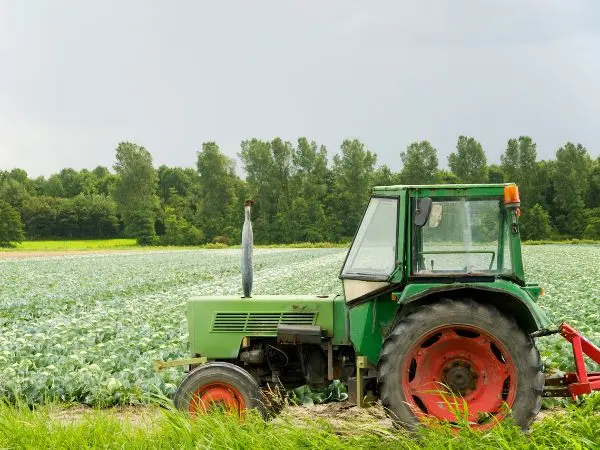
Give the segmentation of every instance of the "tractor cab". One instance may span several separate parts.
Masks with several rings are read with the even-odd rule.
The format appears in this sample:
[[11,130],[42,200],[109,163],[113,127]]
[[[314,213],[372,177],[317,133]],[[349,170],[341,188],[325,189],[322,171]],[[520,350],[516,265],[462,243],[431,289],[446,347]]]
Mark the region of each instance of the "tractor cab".
[[441,281],[473,281],[500,278],[509,279],[521,285],[525,284],[517,223],[519,212],[519,193],[515,184],[479,185],[391,186],[375,188],[345,261],[340,276],[343,281],[346,300],[350,302],[358,301],[390,286],[427,279]]

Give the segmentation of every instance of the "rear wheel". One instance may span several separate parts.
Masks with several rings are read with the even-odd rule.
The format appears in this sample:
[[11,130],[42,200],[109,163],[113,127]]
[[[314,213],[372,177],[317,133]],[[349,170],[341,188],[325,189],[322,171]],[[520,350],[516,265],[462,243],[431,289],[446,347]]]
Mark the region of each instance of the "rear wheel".
[[193,416],[199,414],[207,413],[216,408],[242,416],[249,409],[255,409],[264,417],[261,390],[257,382],[247,371],[236,365],[224,362],[211,362],[200,366],[189,373],[179,386],[174,398],[175,407]]
[[456,423],[468,422],[472,426],[486,428],[509,416],[523,429],[527,429],[539,411],[544,383],[539,354],[531,338],[515,322],[492,307],[467,300],[445,300],[436,304],[422,306],[399,322],[384,342],[379,370],[380,395],[383,405],[397,423],[412,428],[420,422],[432,419]]

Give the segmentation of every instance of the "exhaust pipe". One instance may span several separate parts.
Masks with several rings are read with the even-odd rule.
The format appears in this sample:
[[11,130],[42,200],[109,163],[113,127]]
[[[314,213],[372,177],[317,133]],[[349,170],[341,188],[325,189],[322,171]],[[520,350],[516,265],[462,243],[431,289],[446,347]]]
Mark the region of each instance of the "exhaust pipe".
[[253,279],[252,257],[253,255],[253,233],[251,219],[251,209],[255,202],[252,200],[245,200],[245,217],[242,232],[242,283],[244,298],[251,298],[251,294]]

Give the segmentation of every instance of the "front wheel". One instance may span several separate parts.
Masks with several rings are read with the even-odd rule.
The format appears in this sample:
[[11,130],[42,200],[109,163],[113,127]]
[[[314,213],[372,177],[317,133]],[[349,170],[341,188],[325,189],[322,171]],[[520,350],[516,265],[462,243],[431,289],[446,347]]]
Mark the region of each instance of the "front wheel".
[[189,373],[180,385],[174,397],[175,406],[179,409],[188,413],[192,416],[207,413],[216,408],[242,416],[250,409],[257,410],[264,418],[264,410],[262,400],[262,392],[257,382],[249,373],[239,366],[225,362],[211,362],[200,366]]
[[422,306],[399,322],[384,341],[379,369],[380,394],[382,403],[395,422],[411,429],[422,422],[433,419],[456,424],[466,422],[475,427],[487,428],[510,416],[521,429],[528,429],[540,409],[544,381],[539,354],[531,338],[510,318],[502,314],[494,307],[465,299],[461,300],[445,300],[435,304]]

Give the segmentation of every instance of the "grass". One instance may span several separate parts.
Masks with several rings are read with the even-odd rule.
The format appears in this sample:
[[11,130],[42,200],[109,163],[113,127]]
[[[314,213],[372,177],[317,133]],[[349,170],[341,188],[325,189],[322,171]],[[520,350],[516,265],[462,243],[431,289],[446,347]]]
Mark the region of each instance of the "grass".
[[318,448],[337,449],[353,448],[386,449],[394,448],[413,449],[565,449],[600,448],[600,395],[590,397],[579,406],[572,405],[562,413],[553,414],[534,424],[530,433],[524,434],[510,424],[500,425],[487,432],[478,432],[466,428],[454,433],[449,428],[425,429],[413,435],[383,427],[376,423],[353,422],[351,417],[342,429],[323,419],[295,418],[286,413],[274,420],[266,421],[251,415],[242,423],[230,416],[224,416],[216,413],[191,420],[168,406],[151,415],[151,420],[141,421],[130,420],[127,416],[117,416],[106,410],[94,410],[77,418],[62,419],[53,412],[57,409],[51,405],[41,406],[32,410],[23,406],[0,405],[0,448],[7,448],[193,448],[272,449]]
[[[220,243],[213,243],[197,246],[151,246],[145,247],[137,245],[136,239],[105,239],[103,240],[51,240],[25,241],[12,248],[0,248],[0,252],[5,251],[12,252],[16,251],[21,252],[53,252],[108,250],[127,250],[136,249],[140,250],[144,249],[149,250],[176,249],[191,249],[195,248],[206,249],[240,248],[240,245],[234,245],[230,246]],[[255,245],[254,248],[322,248],[347,247],[350,243],[330,243],[326,242],[312,243],[306,243],[284,244],[260,245]]]
[[27,241],[17,244],[13,249],[3,249],[3,251],[70,251],[93,250],[116,249],[126,249],[139,248],[135,239],[105,239],[103,240],[51,240]]

